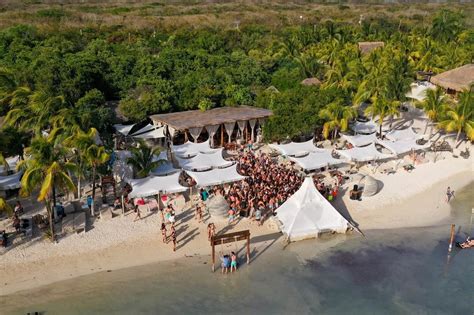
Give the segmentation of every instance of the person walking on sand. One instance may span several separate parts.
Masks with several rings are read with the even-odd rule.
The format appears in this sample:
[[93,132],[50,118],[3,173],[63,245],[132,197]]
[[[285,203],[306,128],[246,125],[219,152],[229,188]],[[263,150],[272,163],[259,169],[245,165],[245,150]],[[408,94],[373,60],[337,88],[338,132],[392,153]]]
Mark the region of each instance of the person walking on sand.
[[450,190],[452,189],[448,186],[446,193],[446,201],[448,204],[453,197],[454,199],[454,190]]
[[176,249],[177,240],[176,236],[176,232],[174,228],[175,227],[172,227],[171,232],[171,237],[173,245],[173,250],[175,253]]
[[167,238],[167,234],[166,225],[167,224],[163,223],[161,225],[161,230],[163,241],[163,243],[167,244],[166,243],[168,242]]
[[231,261],[230,268],[231,274],[233,271],[237,271],[237,257],[235,253],[236,252],[231,252]]

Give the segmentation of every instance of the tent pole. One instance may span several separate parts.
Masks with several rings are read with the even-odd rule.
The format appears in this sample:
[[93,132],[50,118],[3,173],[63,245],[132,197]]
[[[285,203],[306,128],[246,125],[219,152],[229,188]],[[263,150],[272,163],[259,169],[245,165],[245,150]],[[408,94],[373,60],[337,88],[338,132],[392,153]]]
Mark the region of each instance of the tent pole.
[[212,270],[214,273],[215,269],[215,247],[214,240],[212,237],[211,241],[212,253]]
[[250,262],[250,235],[248,235],[247,238],[247,242],[246,247],[247,253],[246,257],[247,255],[247,264],[251,263]]

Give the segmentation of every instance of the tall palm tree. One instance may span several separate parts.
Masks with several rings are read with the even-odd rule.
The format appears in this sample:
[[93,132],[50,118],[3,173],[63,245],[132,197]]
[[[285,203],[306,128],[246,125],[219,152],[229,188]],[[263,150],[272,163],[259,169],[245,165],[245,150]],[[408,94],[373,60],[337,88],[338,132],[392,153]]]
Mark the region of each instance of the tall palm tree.
[[[425,99],[415,104],[420,107],[424,110],[426,114],[429,119],[426,123],[424,133],[427,130],[430,120],[433,122],[437,122],[439,119],[441,114],[445,112],[448,107],[450,102],[448,97],[444,93],[442,89],[438,88],[434,89],[430,89],[426,90]],[[432,132],[430,130],[430,138]]]
[[333,130],[333,138],[335,139],[339,131],[343,131],[347,130],[349,121],[356,116],[356,110],[352,106],[348,106],[342,105],[342,101],[339,100],[330,104],[326,108],[322,109],[319,113],[320,118],[326,121],[323,126],[323,135],[326,139],[329,137],[329,133]]
[[444,129],[448,132],[457,132],[456,140],[455,141],[457,145],[459,141],[462,130],[466,133],[466,135],[471,141],[474,140],[474,94],[472,88],[468,90],[461,93],[459,97],[459,102],[445,113],[446,117],[445,119],[439,122],[439,127]]
[[382,127],[384,120],[389,113],[392,106],[392,102],[388,101],[382,93],[376,92],[374,96],[372,96],[370,105],[365,109],[365,115],[369,116],[373,119],[377,118],[379,126],[379,133],[382,138]]
[[134,169],[135,173],[138,178],[142,178],[148,176],[150,172],[164,162],[164,160],[158,160],[157,157],[160,153],[160,148],[155,148],[153,149],[147,146],[142,142],[138,148],[132,148],[131,150],[132,156],[127,159],[127,164],[131,165]]
[[32,141],[30,146],[25,150],[30,157],[26,160],[22,161],[18,164],[17,168],[25,171],[21,180],[21,193],[24,195],[29,195],[38,188],[41,188],[38,197],[38,201],[44,201],[48,212],[50,226],[51,236],[54,241],[53,210],[56,204],[56,196],[58,188],[65,191],[74,191],[75,187],[69,175],[69,172],[74,172],[76,168],[75,164],[71,163],[66,160],[67,152],[61,144],[52,136],[47,137],[37,136]]
[[84,157],[86,162],[87,162],[88,166],[92,168],[92,211],[91,215],[94,215],[94,206],[95,198],[96,184],[97,168],[106,163],[110,159],[110,155],[105,151],[105,146],[99,146],[94,143],[87,148],[84,153]]

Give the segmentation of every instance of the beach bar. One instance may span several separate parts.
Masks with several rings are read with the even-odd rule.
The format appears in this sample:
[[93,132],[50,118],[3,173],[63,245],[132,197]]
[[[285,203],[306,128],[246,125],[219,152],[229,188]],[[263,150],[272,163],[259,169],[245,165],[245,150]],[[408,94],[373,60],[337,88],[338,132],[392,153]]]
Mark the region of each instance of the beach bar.
[[246,106],[239,106],[235,107],[227,107],[215,108],[207,111],[195,110],[181,112],[151,115],[150,118],[157,127],[164,127],[166,135],[172,144],[176,144],[176,140],[178,134],[183,134],[185,143],[191,138],[195,143],[200,136],[207,134],[212,147],[216,146],[219,142],[222,147],[226,143],[240,140],[245,141],[256,141],[257,131],[261,130],[266,120],[272,115],[272,111],[261,108]]
[[446,90],[447,94],[456,94],[469,89],[474,82],[474,64],[466,64],[466,65],[441,73],[435,76],[431,77],[431,82],[436,85]]

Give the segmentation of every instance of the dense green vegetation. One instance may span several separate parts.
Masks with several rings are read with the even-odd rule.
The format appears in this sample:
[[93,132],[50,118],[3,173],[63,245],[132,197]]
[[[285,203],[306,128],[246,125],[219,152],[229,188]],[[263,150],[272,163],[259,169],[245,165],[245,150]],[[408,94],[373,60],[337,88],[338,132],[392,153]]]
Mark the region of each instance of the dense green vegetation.
[[[303,23],[276,28],[264,24],[249,24],[234,28],[206,27],[132,31],[121,26],[48,28],[31,25],[17,25],[0,30],[0,115],[5,116],[0,133],[0,162],[5,163],[2,157],[28,153],[29,159],[19,165],[25,172],[22,181],[23,193],[29,193],[36,188],[41,188],[39,199],[45,201],[50,215],[55,204],[56,190],[74,191],[84,178],[90,177],[94,187],[97,173],[107,164],[110,157],[107,147],[112,124],[117,121],[116,109],[128,120],[136,122],[144,120],[149,114],[196,109],[205,110],[220,106],[250,105],[273,109],[274,115],[266,124],[264,136],[269,141],[317,133],[331,138],[346,129],[349,121],[356,116],[360,103],[366,103],[365,115],[378,119],[379,124],[396,116],[417,70],[439,72],[472,62],[474,55],[474,30],[465,24],[466,17],[459,11],[440,10],[428,25],[387,18],[362,18],[358,24],[331,20]],[[457,133],[457,139],[464,132],[470,139],[474,139],[474,103],[472,89],[460,95],[458,103],[438,91],[430,92],[426,101],[420,104],[441,129]],[[134,166],[138,176],[144,176],[159,163],[152,160],[153,150],[143,146],[129,161]],[[35,12],[39,18],[61,20],[69,14],[61,9],[47,9]],[[360,54],[358,41],[383,41],[386,45],[367,54]],[[300,81],[314,77],[319,84],[305,86]],[[96,143],[97,131],[103,136],[106,146]],[[132,12],[117,9],[119,13]]]

